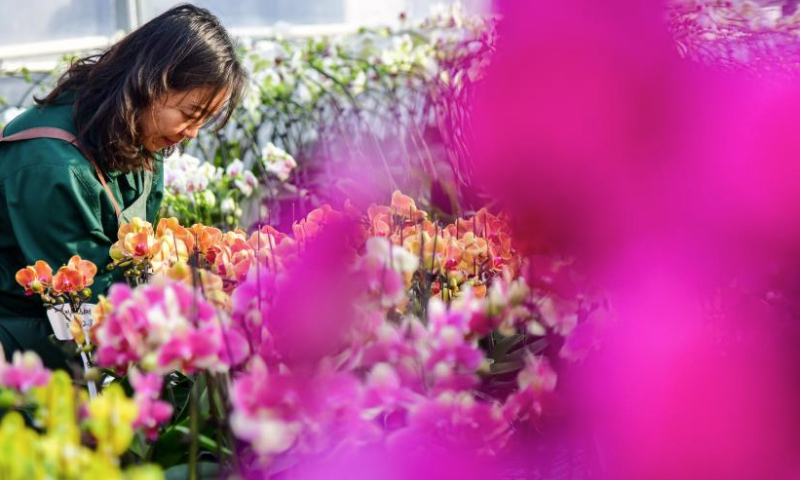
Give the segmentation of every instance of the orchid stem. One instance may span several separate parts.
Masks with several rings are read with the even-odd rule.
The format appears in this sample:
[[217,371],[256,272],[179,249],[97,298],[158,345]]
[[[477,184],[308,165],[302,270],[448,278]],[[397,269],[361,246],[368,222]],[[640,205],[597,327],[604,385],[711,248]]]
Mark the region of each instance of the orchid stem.
[[199,413],[198,409],[199,403],[198,391],[199,385],[198,379],[197,378],[191,390],[190,409],[190,438],[189,467],[189,478],[192,480],[197,480],[198,476],[197,459],[199,451]]

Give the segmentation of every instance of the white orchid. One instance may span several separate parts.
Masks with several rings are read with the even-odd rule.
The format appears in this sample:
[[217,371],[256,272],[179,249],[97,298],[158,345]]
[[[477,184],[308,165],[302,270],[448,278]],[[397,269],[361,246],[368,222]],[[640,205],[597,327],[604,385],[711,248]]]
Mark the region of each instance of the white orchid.
[[165,188],[175,195],[180,195],[188,192],[195,186],[190,180],[190,172],[196,171],[200,164],[200,160],[193,156],[175,151],[164,159],[164,176]]
[[228,176],[232,177],[236,177],[241,176],[245,169],[244,164],[240,159],[236,158],[227,166],[225,172]]
[[270,141],[262,150],[262,163],[266,171],[276,176],[281,181],[287,181],[291,173],[297,166],[295,159],[285,151],[277,147]]
[[253,193],[254,189],[258,184],[258,180],[255,176],[251,171],[247,170],[246,172],[245,170],[241,179],[238,178],[234,180],[235,186],[240,190],[244,197],[249,197]]
[[367,76],[363,70],[358,72],[351,82],[351,87],[354,95],[358,95],[364,91],[366,86],[367,80]]
[[412,273],[417,270],[419,264],[419,260],[418,256],[410,252],[404,247],[391,244],[387,238],[383,237],[370,237],[366,243],[366,251],[365,258],[372,260],[376,260],[381,264],[391,268],[396,271],[402,273]]
[[220,204],[220,209],[222,213],[229,213],[233,212],[236,208],[236,206],[235,202],[233,198],[227,197]]
[[258,109],[261,104],[261,93],[259,85],[251,82],[246,89],[242,102],[243,107],[251,116],[256,117],[258,114]]

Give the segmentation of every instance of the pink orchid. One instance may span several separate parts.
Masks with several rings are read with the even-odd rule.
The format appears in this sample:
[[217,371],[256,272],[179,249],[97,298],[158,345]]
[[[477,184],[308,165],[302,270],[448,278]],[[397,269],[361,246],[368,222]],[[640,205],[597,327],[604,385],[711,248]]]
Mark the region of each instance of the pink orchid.
[[[13,355],[11,364],[6,363],[5,360],[0,359],[0,386],[13,389],[24,393],[33,387],[40,387],[47,384],[51,376],[51,372],[43,366],[41,359],[37,354],[31,351],[24,352],[16,351]],[[0,349],[0,355],[2,355],[2,349]]]
[[415,452],[425,449],[468,452],[472,455],[492,455],[497,453],[507,442],[512,432],[509,423],[504,419],[499,405],[477,401],[469,392],[444,392],[439,395],[416,404],[410,409],[408,417],[408,428],[399,430],[389,437],[389,448],[394,451]]
[[543,399],[556,389],[557,375],[545,358],[533,356],[529,356],[526,360],[525,367],[519,373],[517,378],[518,390],[509,396],[504,406],[504,417],[511,422],[523,422],[539,416],[543,410]]
[[143,428],[146,436],[151,440],[155,440],[158,436],[158,432],[159,426],[171,418],[172,414],[172,406],[167,402],[159,400],[161,390],[163,382],[163,378],[160,374],[146,373],[141,373],[138,369],[133,369],[128,376],[135,391],[134,398],[137,404],[139,413],[133,425],[136,428]]
[[248,345],[241,334],[233,331],[230,320],[184,283],[158,277],[155,281],[132,290],[124,285],[113,285],[108,298],[111,307],[96,332],[98,348],[97,361],[102,366],[125,368],[128,362],[139,362],[144,369],[163,373],[175,368],[191,372],[203,369],[222,371],[244,361],[249,351]]

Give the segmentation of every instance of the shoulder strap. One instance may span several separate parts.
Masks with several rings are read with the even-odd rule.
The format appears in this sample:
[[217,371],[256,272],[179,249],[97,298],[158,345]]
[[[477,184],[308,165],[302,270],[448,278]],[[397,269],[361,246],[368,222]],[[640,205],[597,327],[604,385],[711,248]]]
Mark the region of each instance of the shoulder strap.
[[60,139],[66,141],[79,149],[92,165],[99,180],[103,186],[115,210],[117,217],[121,215],[121,210],[109,187],[101,170],[92,157],[78,144],[77,139],[73,134],[65,130],[54,127],[35,127],[4,137],[0,131],[0,143],[18,141],[39,138],[49,138]]

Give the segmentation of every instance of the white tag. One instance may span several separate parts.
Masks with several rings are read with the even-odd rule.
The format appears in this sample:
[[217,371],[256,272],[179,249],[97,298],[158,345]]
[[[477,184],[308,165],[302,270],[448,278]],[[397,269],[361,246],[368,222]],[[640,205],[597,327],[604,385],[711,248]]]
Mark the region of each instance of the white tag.
[[[70,325],[74,315],[71,309],[68,305],[61,305],[58,310],[51,308],[47,310],[48,319],[55,335],[58,340],[72,340],[73,338],[70,329]],[[80,309],[82,326],[85,333],[93,324],[92,312],[95,306],[94,304],[83,303]]]

